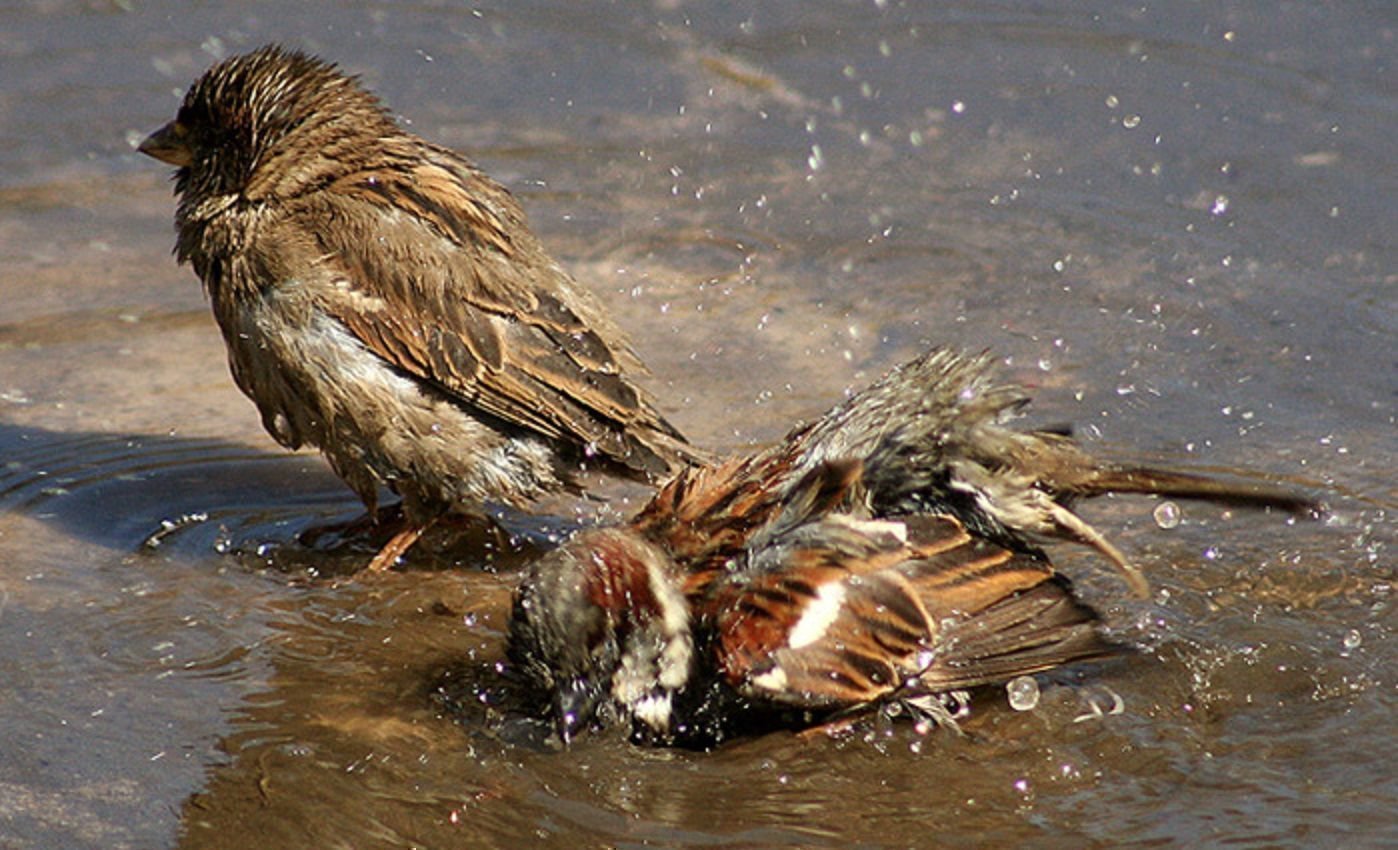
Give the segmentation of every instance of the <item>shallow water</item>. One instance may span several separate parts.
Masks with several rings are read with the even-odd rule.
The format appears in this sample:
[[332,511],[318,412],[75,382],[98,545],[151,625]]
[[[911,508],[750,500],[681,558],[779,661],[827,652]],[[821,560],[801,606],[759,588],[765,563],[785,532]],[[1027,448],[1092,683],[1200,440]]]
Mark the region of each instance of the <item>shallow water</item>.
[[[605,846],[1383,846],[1398,843],[1398,777],[1388,753],[1398,680],[1392,653],[1398,311],[1392,242],[1395,15],[1386,4],[1114,4],[1065,8],[1010,4],[768,3],[756,12],[736,3],[222,4],[40,2],[0,8],[0,646],[0,844],[6,847]],[[604,296],[653,369],[652,388],[695,441],[726,450],[769,438],[931,343],[995,349],[1009,373],[1036,386],[1039,422],[1075,421],[1094,446],[1208,465],[1248,466],[1319,490],[1333,509],[1321,522],[1187,505],[1178,528],[1157,528],[1149,500],[1110,500],[1088,510],[1151,575],[1158,596],[1139,604],[1080,552],[1055,553],[1142,653],[1043,679],[1040,705],[1021,714],[995,694],[979,703],[963,737],[874,718],[841,737],[772,735],[704,753],[646,751],[602,735],[560,753],[499,715],[509,698],[493,678],[510,590],[522,563],[582,506],[551,505],[564,518],[510,517],[517,545],[424,546],[412,571],[346,582],[364,553],[311,551],[293,542],[306,527],[354,516],[357,503],[316,457],[277,450],[233,385],[197,282],[170,259],[172,202],[164,170],[132,152],[132,142],[170,117],[182,90],[214,58],[279,38],[313,49],[359,73],[424,136],[467,151],[518,192],[553,252]],[[444,712],[442,697],[481,694],[475,707]],[[604,511],[625,512],[639,494],[621,489]]]

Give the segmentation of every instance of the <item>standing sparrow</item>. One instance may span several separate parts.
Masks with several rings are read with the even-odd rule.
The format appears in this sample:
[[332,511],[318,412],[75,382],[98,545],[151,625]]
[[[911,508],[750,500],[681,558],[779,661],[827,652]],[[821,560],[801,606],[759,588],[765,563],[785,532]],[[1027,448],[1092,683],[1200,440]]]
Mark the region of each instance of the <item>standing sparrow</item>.
[[596,299],[550,259],[513,196],[464,157],[400,129],[374,95],[327,62],[273,45],[215,64],[189,88],[175,119],[147,137],[138,150],[175,167],[177,257],[193,266],[211,300],[238,387],[256,403],[267,431],[284,447],[317,446],[375,517],[380,484],[400,494],[407,524],[370,563],[373,569],[389,567],[436,518],[450,511],[475,512],[487,501],[522,506],[544,495],[575,486],[583,466],[651,483],[666,479],[693,457],[683,438],[658,412],[632,376],[644,368]]
[[1070,509],[1074,499],[1112,492],[1154,493],[1300,510],[1313,507],[1307,499],[1274,486],[1095,459],[1062,434],[1011,429],[1006,421],[1028,402],[1022,389],[994,382],[986,359],[937,350],[911,361],[777,444],[753,455],[684,469],[623,527],[584,530],[538,561],[517,592],[509,639],[512,664],[525,682],[545,695],[565,741],[589,724],[620,720],[645,740],[709,744],[753,726],[806,724],[891,699],[945,717],[942,699],[954,692],[1109,654],[1117,649],[1099,633],[1099,614],[1081,601],[1036,544],[1054,538],[1089,544],[1113,563],[1139,595],[1148,584],[1115,546]]

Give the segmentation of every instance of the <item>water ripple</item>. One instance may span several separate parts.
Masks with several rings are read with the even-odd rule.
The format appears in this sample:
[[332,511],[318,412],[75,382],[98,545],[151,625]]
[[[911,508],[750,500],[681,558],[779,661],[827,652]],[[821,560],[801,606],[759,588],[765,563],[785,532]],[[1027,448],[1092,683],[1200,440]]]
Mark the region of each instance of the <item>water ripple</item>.
[[199,552],[224,552],[257,540],[286,540],[310,521],[357,511],[357,501],[315,456],[270,453],[218,440],[152,435],[55,432],[0,424],[0,510],[23,513],[57,525],[75,536],[127,551],[157,546]]

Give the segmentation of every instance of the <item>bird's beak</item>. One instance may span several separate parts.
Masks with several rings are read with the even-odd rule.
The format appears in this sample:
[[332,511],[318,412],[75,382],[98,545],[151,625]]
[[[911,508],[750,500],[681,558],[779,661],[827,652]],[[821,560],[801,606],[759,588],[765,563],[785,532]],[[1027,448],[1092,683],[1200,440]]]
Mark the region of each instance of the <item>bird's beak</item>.
[[600,698],[600,687],[591,683],[582,677],[561,688],[555,695],[555,719],[557,731],[565,746],[569,743],[590,724]]
[[146,155],[174,166],[183,168],[190,165],[193,157],[191,148],[188,142],[188,129],[176,119],[163,126],[150,135],[138,146],[137,150]]

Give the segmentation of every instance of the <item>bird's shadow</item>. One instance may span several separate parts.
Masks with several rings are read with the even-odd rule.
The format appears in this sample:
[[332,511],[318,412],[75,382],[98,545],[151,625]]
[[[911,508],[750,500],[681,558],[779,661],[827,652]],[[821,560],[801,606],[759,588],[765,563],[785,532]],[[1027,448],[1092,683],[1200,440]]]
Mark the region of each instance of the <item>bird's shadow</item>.
[[[393,529],[364,522],[364,507],[318,456],[267,451],[218,439],[89,431],[58,431],[0,423],[0,512],[22,514],[58,528],[77,539],[127,553],[163,551],[195,557],[230,555],[256,568],[320,575],[342,575],[363,567]],[[414,567],[439,568],[466,564],[503,566],[551,546],[575,526],[567,520],[493,509],[488,518],[441,523],[412,550]]]

